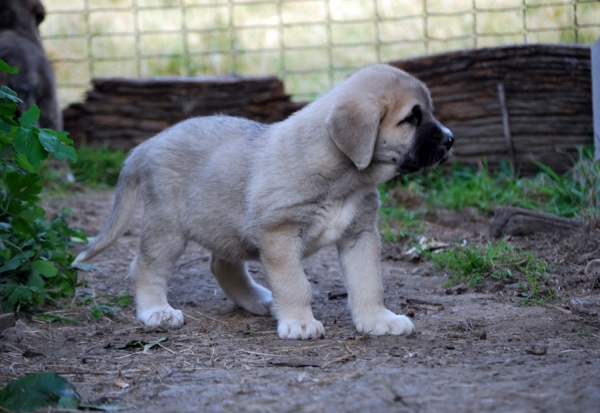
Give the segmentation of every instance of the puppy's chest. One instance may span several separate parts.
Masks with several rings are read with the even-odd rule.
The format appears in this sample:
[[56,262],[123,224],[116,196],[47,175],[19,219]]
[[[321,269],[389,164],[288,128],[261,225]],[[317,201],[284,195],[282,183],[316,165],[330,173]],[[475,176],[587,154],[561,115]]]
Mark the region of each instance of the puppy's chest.
[[362,198],[362,194],[355,194],[343,200],[328,201],[321,203],[317,207],[309,229],[306,234],[307,250],[311,253],[320,248],[335,242],[341,238],[344,233],[353,222],[359,209],[359,202]]

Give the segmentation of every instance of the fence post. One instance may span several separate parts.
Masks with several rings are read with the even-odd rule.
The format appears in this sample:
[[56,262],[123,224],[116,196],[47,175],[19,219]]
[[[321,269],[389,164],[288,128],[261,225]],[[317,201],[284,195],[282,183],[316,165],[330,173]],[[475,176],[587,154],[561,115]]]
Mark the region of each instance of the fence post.
[[600,37],[592,46],[591,54],[592,62],[591,68],[592,80],[593,117],[594,121],[593,127],[594,135],[595,161],[600,161]]

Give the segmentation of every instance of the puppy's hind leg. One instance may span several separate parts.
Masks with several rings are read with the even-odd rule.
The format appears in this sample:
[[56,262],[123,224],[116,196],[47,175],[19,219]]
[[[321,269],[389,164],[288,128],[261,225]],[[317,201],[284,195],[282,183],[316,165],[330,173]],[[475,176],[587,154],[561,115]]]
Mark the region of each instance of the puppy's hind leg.
[[273,299],[272,294],[268,289],[256,283],[246,270],[246,263],[242,261],[232,263],[218,258],[212,255],[210,265],[211,271],[226,294],[235,304],[256,315],[269,315]]
[[185,248],[186,242],[180,234],[162,233],[155,228],[149,228],[145,226],[143,231],[137,256],[132,264],[131,270],[134,280],[137,319],[149,327],[157,326],[164,324],[172,328],[177,328],[183,326],[184,320],[182,312],[173,308],[167,301],[167,284],[168,278],[175,268],[175,262]]

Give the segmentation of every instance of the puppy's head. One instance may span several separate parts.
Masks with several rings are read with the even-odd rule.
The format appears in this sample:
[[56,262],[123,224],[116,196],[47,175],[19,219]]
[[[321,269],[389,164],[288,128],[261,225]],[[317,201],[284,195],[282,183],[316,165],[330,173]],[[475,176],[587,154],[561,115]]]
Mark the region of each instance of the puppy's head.
[[351,76],[333,90],[333,105],[326,119],[326,123],[329,133],[340,150],[349,157],[359,170],[376,169],[382,172],[380,180],[390,179],[395,175],[415,172],[441,164],[449,158],[454,140],[452,132],[435,119],[432,113],[433,107],[429,92],[425,85],[414,77],[396,68],[387,65],[379,64],[364,68]]

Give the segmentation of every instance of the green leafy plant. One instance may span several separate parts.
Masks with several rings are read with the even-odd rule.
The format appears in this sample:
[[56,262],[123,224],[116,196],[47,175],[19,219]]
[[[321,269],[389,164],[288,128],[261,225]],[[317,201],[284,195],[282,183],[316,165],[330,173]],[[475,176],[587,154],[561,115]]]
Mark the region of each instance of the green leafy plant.
[[7,411],[16,411],[29,412],[52,407],[63,409],[77,409],[80,404],[80,396],[76,388],[72,383],[60,376],[54,373],[37,373],[25,376],[15,381],[10,383],[0,391],[0,405]]
[[92,305],[90,308],[90,315],[96,319],[100,319],[103,314],[113,315],[116,313],[121,311],[121,307],[125,307],[132,304],[132,300],[127,289],[125,289],[116,296],[108,295],[104,302],[98,302],[94,296],[89,294],[84,296],[82,300],[77,304],[80,306],[85,306]]
[[84,324],[74,320],[70,319],[59,315],[55,313],[61,312],[65,312],[63,311],[57,311],[52,313],[47,312],[45,313],[37,314],[37,318],[49,324],[51,324],[55,322],[62,322],[62,323],[79,325]]
[[[42,188],[38,172],[43,160],[51,153],[58,159],[76,160],[75,151],[66,133],[47,129],[40,129],[35,126],[40,116],[39,108],[35,104],[17,118],[19,99],[14,91],[3,85],[0,89],[0,296],[2,311],[18,311],[74,292],[77,276],[76,270],[68,267],[73,258],[69,251],[71,237],[86,237],[82,232],[69,228],[66,219],[67,211],[63,211],[50,221],[46,219],[44,210],[38,205]],[[2,63],[0,68],[15,74],[18,70]]]
[[97,304],[90,310],[90,314],[97,320],[104,314],[113,315],[121,311],[121,307],[126,307],[132,303],[131,299],[127,290],[122,290],[117,297],[110,295],[106,298],[106,303],[101,304]]
[[121,344],[115,344],[115,349],[123,349],[142,348],[146,351],[153,348],[157,346],[161,346],[160,343],[168,341],[168,337],[162,337],[150,342],[143,340],[132,340],[127,343]]
[[91,405],[81,403],[81,398],[75,386],[68,380],[54,373],[45,372],[26,375],[8,384],[0,390],[0,411],[12,412],[65,411],[69,412],[78,410],[83,411],[95,410],[100,411],[118,411],[129,408],[131,406]]

